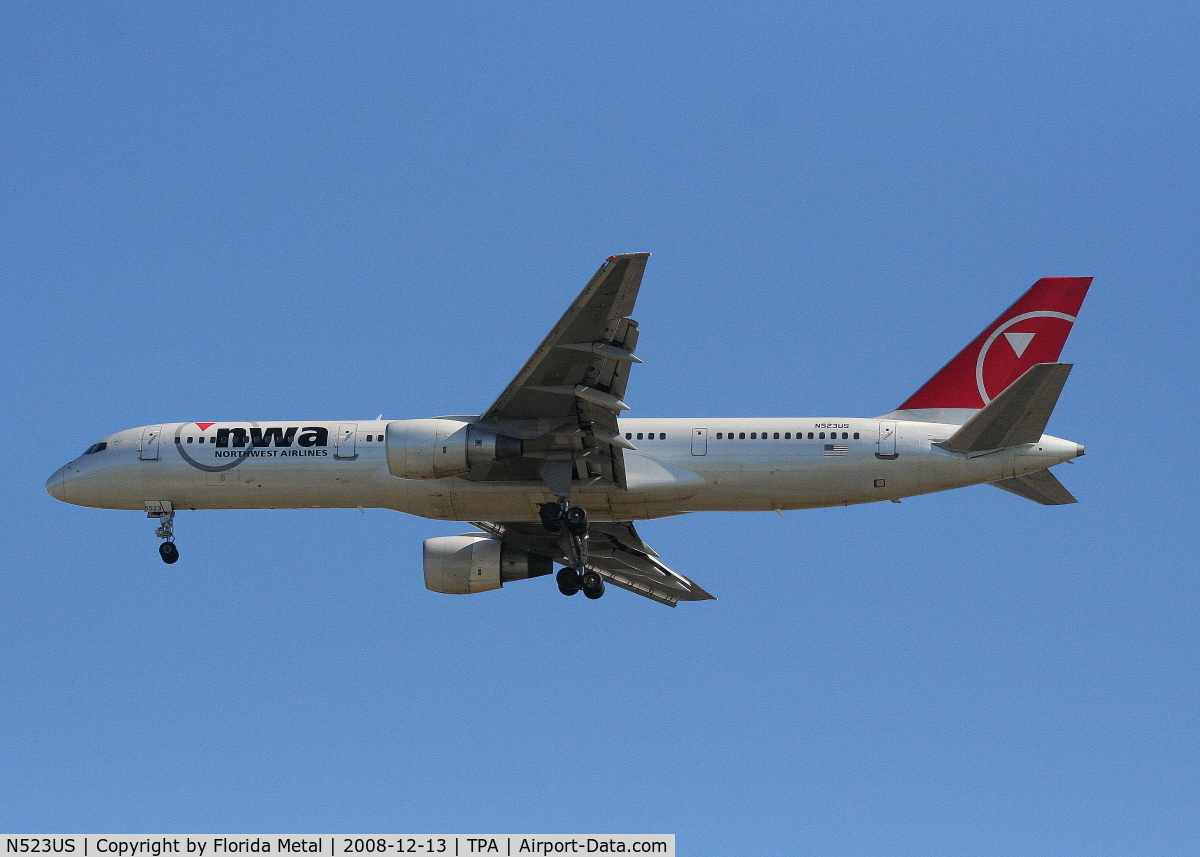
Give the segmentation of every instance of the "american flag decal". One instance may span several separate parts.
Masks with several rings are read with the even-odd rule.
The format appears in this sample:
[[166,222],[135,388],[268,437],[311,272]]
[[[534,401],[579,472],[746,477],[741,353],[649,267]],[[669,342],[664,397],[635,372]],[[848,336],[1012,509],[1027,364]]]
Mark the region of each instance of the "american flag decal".
[[848,454],[849,449],[848,445],[838,444],[825,444],[823,455],[828,456],[843,456]]

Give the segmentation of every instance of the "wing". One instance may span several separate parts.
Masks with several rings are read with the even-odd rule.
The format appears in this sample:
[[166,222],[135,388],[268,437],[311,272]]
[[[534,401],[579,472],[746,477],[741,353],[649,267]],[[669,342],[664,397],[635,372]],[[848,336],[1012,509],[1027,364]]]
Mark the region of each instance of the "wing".
[[[685,577],[673,571],[658,559],[657,554],[641,540],[631,522],[590,523],[588,545],[588,567],[616,586],[673,607],[680,600],[688,601],[711,600],[713,596]],[[540,524],[471,522],[475,526],[514,547],[532,553],[546,556],[563,565],[571,565],[569,548],[563,535],[548,533]]]
[[609,257],[493,405],[480,418],[479,422],[501,434],[523,440],[523,456],[479,466],[465,477],[479,481],[543,480],[558,497],[569,494],[571,478],[600,480],[626,487],[621,449],[634,447],[619,434],[617,415],[628,407],[623,401],[632,363],[641,362],[634,354],[638,333],[637,323],[630,319],[649,253],[633,253]]

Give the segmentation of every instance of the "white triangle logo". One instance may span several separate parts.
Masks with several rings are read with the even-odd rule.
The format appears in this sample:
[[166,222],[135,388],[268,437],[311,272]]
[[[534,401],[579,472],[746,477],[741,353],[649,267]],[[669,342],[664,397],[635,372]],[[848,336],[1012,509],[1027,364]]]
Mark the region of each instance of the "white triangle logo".
[[1035,333],[1018,333],[1006,332],[1004,335],[1012,347],[1018,358],[1021,357],[1034,337]]

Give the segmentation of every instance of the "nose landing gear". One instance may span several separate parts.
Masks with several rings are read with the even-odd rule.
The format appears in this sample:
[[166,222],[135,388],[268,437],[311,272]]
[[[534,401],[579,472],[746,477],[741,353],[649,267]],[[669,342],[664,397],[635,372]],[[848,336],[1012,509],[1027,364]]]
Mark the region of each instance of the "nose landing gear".
[[147,517],[159,519],[159,525],[155,530],[155,535],[165,541],[159,546],[159,554],[164,563],[173,564],[179,560],[179,552],[174,542],[173,522],[175,513],[170,501],[154,501],[145,503]]

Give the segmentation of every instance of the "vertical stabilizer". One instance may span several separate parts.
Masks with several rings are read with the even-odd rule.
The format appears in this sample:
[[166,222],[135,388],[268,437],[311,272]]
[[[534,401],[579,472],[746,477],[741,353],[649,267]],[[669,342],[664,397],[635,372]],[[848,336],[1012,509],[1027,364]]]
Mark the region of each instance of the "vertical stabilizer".
[[1004,312],[894,412],[886,416],[891,418],[963,424],[976,411],[983,408],[1018,378],[1036,364],[1057,362],[1091,282],[1091,277],[1056,277],[1040,279],[1015,303]]

